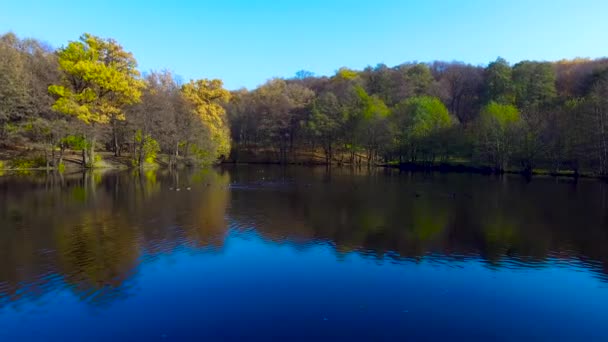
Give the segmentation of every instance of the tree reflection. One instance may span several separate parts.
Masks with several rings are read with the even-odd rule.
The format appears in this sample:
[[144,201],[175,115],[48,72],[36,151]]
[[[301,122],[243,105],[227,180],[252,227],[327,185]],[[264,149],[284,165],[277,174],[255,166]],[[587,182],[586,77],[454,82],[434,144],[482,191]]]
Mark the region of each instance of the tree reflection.
[[[229,200],[229,174],[211,171],[192,174],[184,173],[179,176],[166,172],[146,171],[133,173],[79,174],[65,175],[59,182],[56,174],[0,178],[0,228],[0,256],[3,261],[0,266],[0,303],[42,295],[49,289],[61,282],[68,286],[83,300],[99,305],[128,294],[128,284],[141,260],[185,246],[221,248],[226,231],[225,211]],[[177,191],[173,181],[180,176],[184,188]]]
[[[410,258],[416,260],[436,254],[451,258],[482,257],[489,265],[498,266],[505,260],[516,260],[523,267],[561,258],[576,260],[590,259],[600,261],[605,269],[608,263],[606,201],[606,184],[595,181],[582,181],[575,185],[557,183],[552,179],[539,179],[529,183],[518,177],[495,177],[463,175],[400,174],[389,170],[376,171],[370,174],[358,169],[335,169],[329,174],[321,168],[310,170],[299,168],[276,170],[259,166],[255,172],[232,170],[236,182],[242,184],[232,192],[230,215],[240,222],[249,222],[244,228],[253,227],[270,240],[285,240],[304,245],[316,240],[332,242],[340,253],[356,251],[368,254],[372,251],[378,257]],[[265,184],[258,183],[263,176]]]
[[64,275],[66,281],[82,299],[91,298],[95,300],[103,301],[106,294],[115,294],[129,276],[136,265],[139,253],[136,241],[137,233],[133,226],[120,214],[102,209],[93,211],[87,211],[69,221],[57,229],[55,235],[59,266],[58,272]]
[[222,170],[107,172],[103,174],[37,174],[0,177],[0,276],[0,306],[43,295],[60,286],[67,286],[82,299],[98,306],[128,295],[140,264],[183,248],[212,252],[222,249],[231,230],[246,231],[253,229],[267,241],[288,243],[303,249],[322,242],[334,246],[338,258],[353,252],[378,259],[451,261],[472,258],[481,259],[490,267],[538,267],[551,260],[581,261],[605,280],[608,273],[607,184],[593,181],[565,184],[541,179],[527,182],[511,177],[500,178],[458,175],[399,174],[391,170],[334,169],[330,172],[324,168],[235,167]]

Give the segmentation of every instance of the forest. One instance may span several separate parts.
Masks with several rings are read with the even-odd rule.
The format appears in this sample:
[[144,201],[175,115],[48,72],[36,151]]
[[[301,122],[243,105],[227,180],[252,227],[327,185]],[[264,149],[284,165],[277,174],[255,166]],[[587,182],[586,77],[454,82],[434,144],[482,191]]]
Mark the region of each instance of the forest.
[[114,40],[86,34],[62,47],[55,49],[35,39],[21,39],[11,32],[0,36],[0,168],[44,168],[61,170],[70,164],[88,167],[102,167],[113,161],[131,167],[162,165],[177,167],[224,162],[305,163],[364,166],[412,166],[431,168],[443,165],[460,165],[501,172],[608,175],[608,58],[549,61],[523,61],[513,64],[501,58],[482,66],[456,62],[411,62],[391,67],[381,64],[361,70],[340,68],[331,76],[317,76],[306,70],[298,71],[293,78],[273,78],[254,89],[226,90],[221,80],[202,79],[185,82],[169,71],[139,72],[135,57]]

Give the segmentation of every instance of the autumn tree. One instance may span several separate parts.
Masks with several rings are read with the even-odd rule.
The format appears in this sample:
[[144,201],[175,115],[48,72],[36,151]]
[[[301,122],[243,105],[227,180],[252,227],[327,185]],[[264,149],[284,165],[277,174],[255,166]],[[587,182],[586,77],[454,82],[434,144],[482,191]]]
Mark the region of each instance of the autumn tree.
[[27,84],[24,78],[25,72],[25,64],[18,51],[14,46],[17,42],[17,38],[14,34],[10,33],[0,37],[0,139],[4,142],[10,129],[9,124],[22,117],[22,109],[26,106],[27,96]]
[[264,133],[268,144],[278,149],[279,155],[279,161],[286,164],[288,157],[288,152],[293,150],[293,144],[297,135],[305,122],[303,115],[307,112],[315,93],[311,90],[297,83],[292,84],[280,79],[274,79],[269,81],[257,89],[254,93],[254,105],[260,116],[259,127]]
[[117,122],[125,119],[124,112],[125,106],[138,102],[145,83],[140,79],[136,61],[130,52],[125,51],[114,39],[103,39],[86,33],[77,41],[73,41],[57,52],[62,78],[60,83],[49,86],[49,92],[57,97],[52,109],[65,114],[72,115],[92,127],[88,137],[90,144],[89,151],[83,150],[83,165],[93,166],[95,159],[94,155],[97,136],[97,125],[111,124],[114,135],[114,153],[119,154],[119,148],[116,133]]
[[203,79],[202,80],[192,81],[183,85],[182,90],[184,98],[192,103],[194,107],[194,111],[202,122],[209,135],[211,144],[208,146],[195,146],[199,155],[218,157],[222,156],[227,157],[230,151],[230,134],[227,117],[223,104],[230,100],[230,92],[223,88],[223,84],[221,80],[215,79],[211,80]]
[[439,85],[439,94],[446,105],[450,113],[456,117],[460,123],[466,124],[474,120],[479,111],[481,100],[481,91],[483,84],[483,68],[456,62],[450,63],[436,62],[431,66]]

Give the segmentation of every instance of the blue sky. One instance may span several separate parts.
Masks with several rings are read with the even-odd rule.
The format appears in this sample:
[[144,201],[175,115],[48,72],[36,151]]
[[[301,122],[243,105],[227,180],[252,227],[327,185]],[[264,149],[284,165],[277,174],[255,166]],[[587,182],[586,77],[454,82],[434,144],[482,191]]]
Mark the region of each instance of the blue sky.
[[442,0],[371,0],[367,1],[347,0],[274,0],[159,1],[155,0],[53,1],[3,0],[0,12],[0,32],[12,31],[20,36],[37,38],[59,47],[87,32],[100,36],[114,38],[135,55],[142,71],[153,69],[170,69],[187,80],[193,78],[222,78],[229,89],[244,87],[252,88],[272,77],[291,77],[297,70],[306,69],[318,75],[329,75],[342,66],[360,69],[368,65],[383,63],[392,66],[408,61],[458,60],[476,64],[486,64],[500,55],[513,63],[524,59],[555,60],[564,58],[608,56],[608,19],[608,1],[604,0]]

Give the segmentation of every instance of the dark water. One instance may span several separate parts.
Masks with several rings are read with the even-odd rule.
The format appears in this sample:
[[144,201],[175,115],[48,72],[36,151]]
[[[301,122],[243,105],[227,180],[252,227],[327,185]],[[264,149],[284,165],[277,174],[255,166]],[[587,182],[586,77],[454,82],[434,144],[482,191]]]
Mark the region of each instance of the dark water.
[[358,171],[248,166],[178,173],[117,173],[56,176],[40,174],[0,177],[0,340],[213,340],[229,339],[268,340],[273,339],[382,340],[608,340],[608,185],[602,182],[537,179],[529,182],[519,177],[460,175],[400,174],[394,170]]

